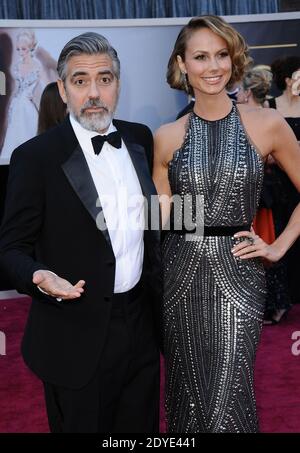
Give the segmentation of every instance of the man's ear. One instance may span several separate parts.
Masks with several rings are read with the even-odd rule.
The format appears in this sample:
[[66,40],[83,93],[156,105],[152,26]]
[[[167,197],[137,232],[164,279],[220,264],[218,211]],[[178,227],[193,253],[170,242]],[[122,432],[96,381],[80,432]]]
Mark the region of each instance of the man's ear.
[[57,82],[59,92],[62,99],[65,104],[67,104],[67,100],[65,88],[64,83],[61,79],[58,79]]
[[177,55],[177,62],[181,72],[184,73],[188,72],[186,70],[185,64],[182,59],[180,55]]

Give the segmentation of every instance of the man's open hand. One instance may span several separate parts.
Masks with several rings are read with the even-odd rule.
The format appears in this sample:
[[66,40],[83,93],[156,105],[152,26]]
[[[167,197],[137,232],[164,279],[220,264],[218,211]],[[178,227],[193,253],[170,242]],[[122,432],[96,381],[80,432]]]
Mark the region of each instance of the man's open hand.
[[68,281],[47,270],[39,270],[33,273],[33,282],[48,295],[56,298],[60,298],[66,300],[74,299],[80,297],[84,291],[83,287],[85,284],[85,280],[79,280],[74,286]]

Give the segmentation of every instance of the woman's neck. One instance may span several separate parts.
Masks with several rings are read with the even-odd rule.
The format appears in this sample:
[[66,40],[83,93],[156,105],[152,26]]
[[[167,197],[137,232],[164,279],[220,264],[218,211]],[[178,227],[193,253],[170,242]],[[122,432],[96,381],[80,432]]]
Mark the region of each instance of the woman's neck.
[[276,100],[276,106],[278,111],[285,117],[300,117],[300,97],[298,96],[293,95],[290,90],[286,89]]
[[31,55],[25,55],[27,56],[23,59],[21,59],[21,63],[24,65],[27,65],[31,63],[32,62],[32,58]]
[[232,102],[225,91],[221,93],[216,95],[209,95],[204,93],[196,94],[195,99],[194,112],[199,116],[204,119],[209,120],[216,120],[224,118],[230,111],[232,107]]
[[263,106],[262,104],[257,101],[252,97],[250,97],[249,96],[248,101],[246,104],[251,107],[262,108]]
[[282,93],[282,95],[278,97],[287,105],[292,107],[300,102],[300,97],[298,96],[293,95],[291,90],[292,89],[288,88]]

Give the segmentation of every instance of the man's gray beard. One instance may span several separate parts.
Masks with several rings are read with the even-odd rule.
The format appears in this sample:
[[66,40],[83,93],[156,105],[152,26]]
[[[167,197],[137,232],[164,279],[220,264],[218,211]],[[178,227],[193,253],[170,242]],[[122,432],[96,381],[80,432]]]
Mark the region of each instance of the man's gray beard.
[[90,131],[99,132],[107,130],[112,120],[113,116],[113,112],[101,112],[88,113],[88,114],[84,112],[78,115],[73,112],[71,112],[75,119],[80,123],[82,127]]

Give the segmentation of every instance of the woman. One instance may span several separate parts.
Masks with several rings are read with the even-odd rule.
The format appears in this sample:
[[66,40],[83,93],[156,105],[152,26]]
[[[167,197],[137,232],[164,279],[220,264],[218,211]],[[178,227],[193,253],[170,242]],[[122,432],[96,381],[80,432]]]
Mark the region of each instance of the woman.
[[257,67],[253,67],[251,70],[247,71],[241,83],[237,96],[237,103],[246,103],[250,106],[257,107],[262,107],[266,106],[267,101],[267,97],[269,93],[271,87],[272,79],[272,75],[271,71],[266,68]]
[[40,102],[39,114],[38,121],[38,134],[40,134],[51,128],[56,126],[61,123],[64,119],[66,115],[67,111],[66,105],[63,101],[59,93],[58,87],[56,82],[50,82],[45,88],[42,94]]
[[[171,87],[187,91],[195,95],[195,106],[193,112],[169,124],[163,126],[156,132],[154,177],[162,208],[162,221],[166,222],[170,209],[169,197],[175,194],[183,199],[204,197],[204,237],[187,235],[184,231],[168,232],[163,245],[164,279],[165,286],[163,312],[166,371],[166,410],[169,432],[256,432],[258,427],[253,386],[253,366],[264,314],[265,288],[264,272],[260,257],[276,261],[283,255],[300,233],[300,205],[295,211],[288,226],[279,238],[269,246],[250,227],[258,205],[263,178],[264,161],[271,151],[300,190],[300,154],[297,142],[283,118],[273,110],[234,105],[226,93],[226,86],[242,78],[249,59],[243,37],[221,18],[214,16],[203,16],[191,20],[180,32],[169,61],[167,79]],[[192,205],[192,213],[194,222],[198,206]]]
[[[278,324],[287,314],[293,303],[300,302],[299,291],[299,281],[298,266],[300,255],[300,243],[299,238],[288,252],[286,256],[273,266],[267,269],[267,273],[268,295],[266,301],[266,314],[264,323],[274,325]],[[288,56],[274,61],[271,66],[274,81],[281,95],[268,101],[268,105],[272,108],[276,109],[285,119],[295,134],[298,141],[300,141],[300,99],[299,95],[300,65],[300,57],[296,56]],[[283,170],[272,160],[267,168],[265,183],[271,196],[272,203],[271,207],[273,215],[276,236],[280,235],[286,226],[292,211],[293,211],[299,200],[298,193],[294,186]]]
[[[286,175],[275,163],[270,155],[265,166],[264,180],[259,209],[254,220],[254,230],[269,243],[273,242],[287,224],[290,215],[284,217],[284,225],[280,228],[282,224],[284,207],[287,203],[286,191],[282,187],[281,181],[289,181]],[[264,320],[264,325],[273,325],[278,324],[283,314],[289,310],[291,306],[291,301],[288,282],[288,260],[286,255],[277,262],[271,264],[266,262],[266,282],[267,290]],[[267,69],[260,69],[252,68],[244,77],[238,95],[238,102],[258,107],[270,106],[266,98],[270,89],[272,78],[272,73]],[[293,185],[292,190],[296,191]]]
[[[237,97],[237,103],[247,104],[249,106],[262,108],[268,106],[267,96],[268,97],[272,82],[272,75],[270,67],[265,65],[258,65],[247,71],[240,85]],[[269,183],[269,167],[265,166],[264,184],[261,197],[260,208],[254,220],[254,230],[259,233],[267,243],[271,243],[275,240],[274,225],[272,211],[270,208],[271,197]],[[270,155],[268,161],[272,160]],[[269,265],[266,262],[268,270]]]
[[17,37],[17,51],[19,59],[13,71],[16,83],[16,88],[11,101],[8,113],[8,122],[6,134],[1,154],[2,158],[10,158],[12,151],[22,143],[36,135],[38,116],[38,108],[41,92],[46,82],[45,74],[39,61],[35,58],[34,54],[37,43],[34,32],[30,30],[22,30]]

